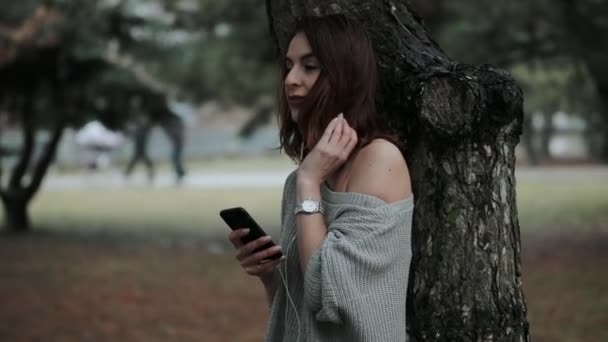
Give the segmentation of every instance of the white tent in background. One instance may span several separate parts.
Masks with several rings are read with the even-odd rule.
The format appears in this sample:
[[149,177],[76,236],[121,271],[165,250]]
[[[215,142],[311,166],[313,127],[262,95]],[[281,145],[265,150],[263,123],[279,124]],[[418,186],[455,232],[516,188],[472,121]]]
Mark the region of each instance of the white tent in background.
[[106,128],[103,124],[98,121],[91,121],[83,126],[81,129],[76,132],[75,139],[77,144],[87,149],[93,150],[96,154],[86,163],[86,167],[91,170],[108,168],[111,164],[111,161],[108,152],[120,146],[125,140],[124,136],[119,132],[115,132]]
[[97,150],[111,150],[116,148],[124,142],[125,138],[120,132],[115,132],[106,128],[103,124],[98,121],[91,121],[83,126],[80,130],[78,130],[75,137],[76,143],[84,147]]

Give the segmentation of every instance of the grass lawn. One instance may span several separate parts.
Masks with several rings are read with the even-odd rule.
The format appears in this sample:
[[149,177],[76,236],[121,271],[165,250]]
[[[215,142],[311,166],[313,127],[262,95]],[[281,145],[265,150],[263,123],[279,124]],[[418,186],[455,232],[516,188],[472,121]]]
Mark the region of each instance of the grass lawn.
[[596,183],[582,179],[569,182],[553,181],[520,181],[517,187],[517,194],[518,208],[521,230],[525,233],[554,235],[568,232],[589,233],[608,232],[608,179],[602,183]]
[[[223,172],[228,171],[232,172],[255,171],[282,170],[290,170],[295,168],[295,163],[287,156],[275,150],[269,150],[267,154],[248,157],[241,154],[233,156],[212,157],[197,159],[188,159],[185,164],[186,169],[191,172],[214,172],[219,171]],[[84,172],[81,166],[76,167],[72,167],[62,166],[64,167],[51,169],[51,174],[55,173],[64,174],[80,174]],[[155,160],[156,171],[160,173],[165,172],[173,172],[172,165],[166,160]],[[121,171],[126,167],[126,162],[120,162],[113,165],[116,170]],[[136,170],[143,170],[144,168],[142,164],[137,164]]]
[[236,189],[198,189],[133,187],[135,188],[99,190],[93,192],[88,190],[53,191],[41,192],[34,202],[31,209],[34,222],[40,230],[50,233],[99,234],[114,236],[129,236],[146,240],[165,239],[169,237],[182,238],[186,236],[196,239],[224,237],[229,231],[219,216],[219,211],[225,208],[240,206],[245,207],[256,220],[272,234],[277,234],[280,220],[278,212],[283,191],[279,188],[258,189],[252,188]]
[[[27,236],[0,236],[0,341],[259,341],[263,335],[267,311],[262,287],[241,271],[225,243],[227,229],[217,214],[223,207],[244,206],[273,235],[278,234],[281,188],[228,190],[181,189],[177,188],[154,189],[131,187],[125,189],[50,191],[40,193],[31,207],[32,218],[37,228],[35,233]],[[571,182],[548,180],[518,181],[518,208],[522,232],[524,285],[533,340],[542,342],[591,341],[608,341],[608,272],[603,271],[608,263],[608,183],[597,184],[581,179]],[[243,164],[235,160],[234,167]]]

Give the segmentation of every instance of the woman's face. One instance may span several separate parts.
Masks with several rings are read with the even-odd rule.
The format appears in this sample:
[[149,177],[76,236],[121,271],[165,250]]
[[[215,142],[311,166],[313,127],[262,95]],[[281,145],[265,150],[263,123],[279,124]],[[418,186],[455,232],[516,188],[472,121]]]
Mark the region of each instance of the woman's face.
[[291,41],[289,45],[285,60],[287,73],[284,83],[284,90],[293,120],[296,121],[298,116],[298,109],[302,102],[316,82],[320,73],[320,64],[317,58],[312,54],[312,50],[305,33],[297,33]]

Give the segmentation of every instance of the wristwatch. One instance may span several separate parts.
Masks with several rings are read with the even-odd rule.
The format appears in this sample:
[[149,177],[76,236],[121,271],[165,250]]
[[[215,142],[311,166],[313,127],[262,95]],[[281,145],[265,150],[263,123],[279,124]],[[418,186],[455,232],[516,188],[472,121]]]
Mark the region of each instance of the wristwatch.
[[306,199],[297,205],[294,212],[296,216],[297,215],[301,213],[306,214],[312,214],[319,213],[324,214],[324,209],[321,202],[319,201],[314,200],[310,199]]

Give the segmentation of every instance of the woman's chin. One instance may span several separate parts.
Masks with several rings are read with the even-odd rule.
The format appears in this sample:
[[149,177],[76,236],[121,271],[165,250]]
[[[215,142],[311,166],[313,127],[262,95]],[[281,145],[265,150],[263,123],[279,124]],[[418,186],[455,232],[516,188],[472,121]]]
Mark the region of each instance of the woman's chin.
[[291,109],[293,110],[291,110],[291,115],[292,121],[297,122],[298,116],[298,112],[299,111]]

